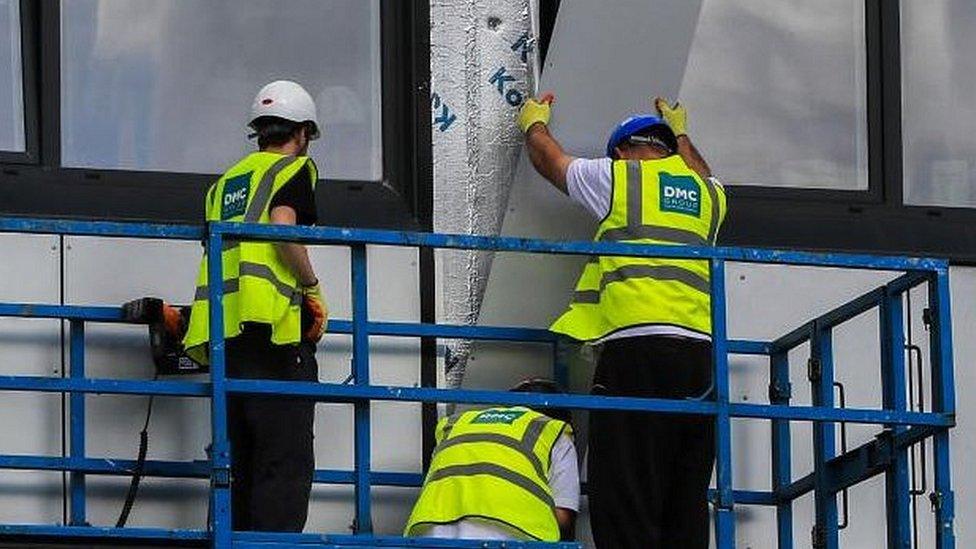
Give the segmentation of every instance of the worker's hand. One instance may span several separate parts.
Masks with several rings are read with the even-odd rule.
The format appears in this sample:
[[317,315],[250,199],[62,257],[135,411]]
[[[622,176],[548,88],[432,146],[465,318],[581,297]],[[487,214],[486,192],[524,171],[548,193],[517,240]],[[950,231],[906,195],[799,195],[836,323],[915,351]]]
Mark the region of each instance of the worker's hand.
[[328,310],[322,295],[320,285],[317,281],[314,285],[302,287],[301,289],[303,296],[303,309],[308,312],[312,318],[312,324],[308,327],[303,335],[304,340],[314,343],[318,343],[324,335],[326,329],[328,318]]
[[551,113],[551,105],[555,99],[553,93],[545,93],[537,99],[532,97],[525,101],[521,108],[518,118],[518,123],[520,128],[523,133],[527,133],[531,127],[537,123],[548,125]]
[[677,102],[672,106],[668,101],[658,96],[654,101],[655,108],[672,130],[676,136],[687,135],[687,112],[684,106]]

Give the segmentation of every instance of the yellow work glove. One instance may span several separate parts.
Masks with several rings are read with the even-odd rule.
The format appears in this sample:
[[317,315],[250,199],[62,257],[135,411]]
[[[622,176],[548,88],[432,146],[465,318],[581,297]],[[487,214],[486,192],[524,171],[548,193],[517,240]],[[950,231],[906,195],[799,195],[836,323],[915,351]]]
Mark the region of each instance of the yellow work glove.
[[303,338],[307,341],[314,343],[318,343],[325,333],[328,319],[328,309],[321,292],[320,284],[317,281],[314,285],[301,288],[303,297],[302,304],[303,308],[309,315],[312,319],[312,323],[304,331]]
[[524,134],[535,124],[540,123],[546,126],[549,122],[551,113],[551,104],[554,100],[553,94],[547,93],[537,99],[530,98],[524,102],[519,113],[518,120],[519,127]]
[[687,112],[684,106],[677,102],[672,107],[665,98],[657,97],[654,102],[655,107],[660,115],[670,127],[676,136],[687,135]]

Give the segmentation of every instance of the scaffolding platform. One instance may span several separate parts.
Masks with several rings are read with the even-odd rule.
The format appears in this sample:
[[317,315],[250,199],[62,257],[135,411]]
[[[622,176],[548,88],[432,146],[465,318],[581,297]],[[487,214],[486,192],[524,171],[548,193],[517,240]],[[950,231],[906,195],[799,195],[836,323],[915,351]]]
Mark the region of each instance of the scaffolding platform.
[[[440,540],[373,535],[371,486],[420,487],[422,474],[372,471],[370,401],[552,406],[586,410],[617,410],[710,415],[716,423],[716,472],[712,496],[716,544],[722,549],[735,547],[735,509],[739,504],[775,507],[779,548],[794,547],[793,500],[812,492],[815,499],[814,547],[832,549],[840,546],[837,494],[881,473],[885,476],[888,548],[911,546],[909,448],[923,441],[932,441],[934,482],[930,496],[935,516],[935,547],[953,549],[954,504],[950,472],[949,430],[956,424],[947,261],[933,259],[734,248],[577,242],[333,228],[214,223],[206,227],[33,219],[0,218],[0,232],[202,241],[209,250],[221,250],[226,240],[265,240],[348,246],[351,250],[352,318],[329,321],[329,332],[352,335],[352,363],[349,384],[228,379],[225,375],[221,284],[210,284],[211,371],[209,381],[104,379],[85,375],[85,325],[124,322],[120,307],[0,303],[0,316],[63,319],[69,328],[70,371],[66,377],[4,376],[0,348],[0,390],[69,394],[67,454],[59,456],[7,455],[0,442],[0,469],[62,471],[68,473],[69,525],[0,525],[0,542],[24,542],[229,547],[263,549],[278,547],[472,547],[487,548],[574,547],[578,544]],[[545,254],[601,255],[700,259],[710,262],[715,383],[714,399],[702,401],[632,398],[571,394],[552,395],[370,384],[370,336],[489,340],[558,344],[558,339],[548,331],[529,328],[449,325],[418,322],[370,321],[367,311],[367,245]],[[317,470],[315,483],[354,485],[355,528],[352,534],[280,534],[232,531],[230,512],[230,456],[225,405],[229,394],[299,395],[322,402],[350,403],[355,407],[353,470]],[[85,394],[156,395],[204,398],[211,400],[211,459],[200,461],[146,461],[145,476],[210,479],[210,521],[205,530],[89,526],[86,510],[86,476],[98,475],[130,476],[135,461],[86,454]],[[900,272],[893,280],[809,321],[772,341],[734,340],[727,336],[725,274],[726,262],[813,266]],[[836,403],[831,331],[873,308],[880,310],[882,409],[845,408]],[[931,388],[930,411],[911,411],[907,397],[903,296],[910,288],[927,285],[929,297]],[[772,458],[771,487],[764,491],[735,490],[732,475],[732,418],[764,419],[771,423]],[[730,402],[729,355],[753,355],[769,357],[769,404]],[[814,470],[795,480],[791,465],[791,422],[813,422]],[[813,406],[792,405],[790,351],[809,342],[810,354],[804,377],[811,381]],[[850,423],[879,425],[876,439],[846,452],[837,450],[837,426]],[[220,253],[208,255],[209,280],[222,280]],[[565,365],[553,364],[556,377],[566,376]]]

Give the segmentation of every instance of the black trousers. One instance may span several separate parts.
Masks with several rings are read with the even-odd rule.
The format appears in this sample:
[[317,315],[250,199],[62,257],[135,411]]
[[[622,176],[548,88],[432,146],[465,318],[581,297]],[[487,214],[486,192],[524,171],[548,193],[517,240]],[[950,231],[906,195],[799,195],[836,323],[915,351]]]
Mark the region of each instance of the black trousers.
[[[232,503],[233,530],[301,532],[306,522],[314,467],[313,433],[314,401],[273,396],[231,396],[228,400],[228,431],[231,449]],[[240,336],[227,340],[227,372],[229,377],[291,381],[317,381],[318,376],[314,345],[306,343],[283,346],[273,345],[270,341],[270,330],[264,326],[247,326]]]
[[[592,533],[597,547],[603,549],[647,548],[685,549],[707,549],[709,542],[709,514],[707,495],[714,458],[714,420],[708,417],[698,416],[605,411],[591,413],[588,466],[589,502]],[[609,341],[605,344],[594,375],[594,394],[679,399],[701,397],[710,389],[712,374],[711,343],[681,338],[646,336]]]

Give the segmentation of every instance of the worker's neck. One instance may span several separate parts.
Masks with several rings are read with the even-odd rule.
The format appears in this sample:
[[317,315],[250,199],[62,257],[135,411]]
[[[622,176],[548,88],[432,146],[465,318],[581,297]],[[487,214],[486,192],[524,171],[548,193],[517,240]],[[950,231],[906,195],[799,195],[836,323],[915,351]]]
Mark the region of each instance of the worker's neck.
[[289,141],[289,142],[279,145],[268,146],[261,149],[261,152],[266,152],[291,156],[300,156],[304,154],[301,146],[296,141]]

